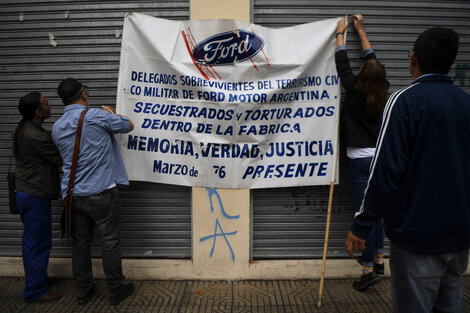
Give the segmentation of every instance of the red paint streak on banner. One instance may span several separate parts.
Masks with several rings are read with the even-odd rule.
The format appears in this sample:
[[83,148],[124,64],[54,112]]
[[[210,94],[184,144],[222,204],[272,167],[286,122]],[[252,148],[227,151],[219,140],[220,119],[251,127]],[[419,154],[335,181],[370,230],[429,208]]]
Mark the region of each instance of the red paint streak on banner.
[[[211,74],[207,76],[209,76],[215,79],[216,79],[215,74],[220,80],[221,78],[212,66],[207,66],[206,64],[205,68],[206,68],[208,73],[210,73]],[[196,41],[192,33],[190,28],[188,27],[189,36],[190,40],[194,43],[193,45],[200,51]]]
[[190,49],[189,44],[187,40],[186,35],[183,30],[181,33],[185,42],[189,55],[190,55],[193,62],[196,67],[200,72],[205,79],[208,80],[209,80],[209,78],[204,72],[202,69],[197,63]]
[[[271,65],[269,61],[267,56],[264,51],[262,47],[261,50],[261,51],[263,54],[267,63],[268,67],[272,66]],[[258,40],[257,36],[255,36],[255,38],[258,42],[259,45],[261,43]],[[252,27],[250,27],[253,33],[254,34],[256,35],[254,31]]]
[[[250,56],[249,57],[249,58],[253,65],[256,70],[260,70],[258,68]],[[238,35],[236,35],[237,38],[240,45],[241,45],[241,43],[240,39]],[[249,55],[247,50],[245,46],[244,49],[244,50],[247,54],[248,55]],[[233,29],[233,32],[236,33],[236,30]]]

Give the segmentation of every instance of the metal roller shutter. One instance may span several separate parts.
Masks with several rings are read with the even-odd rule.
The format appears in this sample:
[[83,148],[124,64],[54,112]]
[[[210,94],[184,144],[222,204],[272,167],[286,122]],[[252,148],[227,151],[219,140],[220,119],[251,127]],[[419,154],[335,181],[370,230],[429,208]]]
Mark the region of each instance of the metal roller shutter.
[[[19,217],[8,214],[8,198],[6,176],[10,157],[11,133],[20,118],[17,109],[18,99],[29,91],[40,91],[52,104],[52,116],[43,126],[49,130],[53,123],[63,113],[63,107],[55,91],[60,80],[67,77],[76,77],[89,87],[91,97],[90,106],[95,107],[105,104],[115,106],[123,21],[126,12],[137,12],[168,19],[189,20],[189,0],[163,1],[91,1],[77,0],[73,1],[55,0],[1,0],[0,7],[0,112],[2,116],[0,127],[0,174],[4,179],[0,180],[0,256],[21,256],[21,246],[22,224]],[[132,182],[130,188],[121,192],[123,212],[122,235],[122,253],[124,257],[141,258],[191,258],[191,188],[175,186]],[[53,242],[52,257],[67,257],[71,255],[70,243],[60,240],[58,223],[61,209],[61,201],[53,201]],[[95,241],[93,245],[93,256],[100,255],[99,243]]]
[[[408,70],[408,51],[412,46],[418,34],[429,27],[436,26],[452,27],[460,34],[460,49],[455,63],[450,74],[458,85],[470,93],[470,3],[466,1],[330,1],[306,0],[254,0],[254,23],[269,27],[285,27],[325,19],[358,13],[364,14],[366,32],[379,59],[385,65],[392,92],[411,83],[412,79]],[[253,190],[253,248],[252,255],[254,259],[272,258],[318,258],[322,257],[329,187],[325,186],[313,187]],[[344,244],[348,230],[352,222],[354,210],[348,180],[347,161],[343,155],[340,161],[340,184],[335,187],[330,234],[328,257],[346,257]],[[360,42],[353,25],[350,25],[347,40],[347,44],[352,67],[357,71],[360,65],[359,60],[361,51]]]

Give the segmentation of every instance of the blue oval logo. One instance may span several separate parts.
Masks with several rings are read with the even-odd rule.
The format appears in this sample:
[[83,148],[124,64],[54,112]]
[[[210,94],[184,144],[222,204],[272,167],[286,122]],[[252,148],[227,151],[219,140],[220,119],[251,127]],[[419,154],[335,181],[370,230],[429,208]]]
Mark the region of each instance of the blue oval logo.
[[242,62],[256,55],[261,50],[264,45],[264,42],[262,38],[253,33],[238,29],[238,30],[218,34],[204,40],[194,47],[192,53],[197,63],[201,65],[229,65]]

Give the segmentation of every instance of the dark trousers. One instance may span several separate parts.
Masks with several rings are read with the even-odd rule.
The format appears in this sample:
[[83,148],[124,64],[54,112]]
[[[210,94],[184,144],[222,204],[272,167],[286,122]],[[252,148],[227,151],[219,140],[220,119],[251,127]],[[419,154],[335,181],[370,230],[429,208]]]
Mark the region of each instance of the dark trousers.
[[435,254],[422,254],[409,251],[402,249],[395,245],[390,244],[390,262],[392,293],[392,307],[394,313],[424,313],[435,312],[457,313],[461,312],[462,296],[461,275],[466,271],[468,263],[468,255],[469,249],[449,253]]
[[52,244],[51,225],[51,200],[33,196],[29,194],[17,191],[16,201],[19,212],[20,213],[24,228],[22,246],[22,254],[25,273],[25,280],[24,299],[27,301],[33,300],[40,297],[47,292],[47,271],[50,252]]
[[121,240],[120,235],[121,209],[117,188],[113,188],[96,195],[81,197],[73,197],[72,204],[72,227],[74,234],[72,260],[74,279],[76,280],[77,292],[78,297],[84,296],[88,292],[92,285],[92,279],[91,246],[94,229],[98,232],[101,245],[103,267],[107,283],[108,290],[110,297],[118,294],[123,285],[124,277],[122,273],[122,267],[120,247]]
[[[367,185],[370,165],[372,161],[372,157],[367,158],[349,159],[349,165],[350,179],[352,184],[356,210],[358,212],[364,197],[364,191]],[[384,243],[383,245],[384,237],[384,233],[383,224],[381,219],[373,224],[365,243],[366,249],[362,251],[361,259],[364,265],[371,267],[374,265],[374,257],[375,253],[383,253]]]

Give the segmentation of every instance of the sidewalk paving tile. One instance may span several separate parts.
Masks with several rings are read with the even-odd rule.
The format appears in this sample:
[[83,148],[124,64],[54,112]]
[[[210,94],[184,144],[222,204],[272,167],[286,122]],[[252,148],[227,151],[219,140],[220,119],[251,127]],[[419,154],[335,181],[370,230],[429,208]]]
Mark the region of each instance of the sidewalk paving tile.
[[[297,280],[233,281],[175,281],[147,280],[131,281],[135,284],[136,292],[116,306],[111,306],[109,302],[105,280],[99,279],[94,280],[95,286],[95,292],[90,302],[84,305],[77,305],[73,279],[64,279],[50,289],[60,292],[63,296],[57,302],[37,304],[28,304],[23,302],[22,292],[24,287],[24,278],[16,278],[0,277],[0,306],[1,312],[12,313],[62,313],[66,312],[79,313],[162,313],[223,313],[227,312],[242,313],[364,313],[374,313],[391,312],[390,278],[383,278],[380,284],[370,288],[365,292],[358,292],[351,287],[353,279],[325,279],[321,308],[317,308],[319,285],[319,280]],[[463,299],[462,312],[470,312],[470,276],[463,276]]]
[[233,295],[232,297],[233,287],[231,282],[221,281],[189,281],[185,291],[182,306],[185,308],[179,311],[188,313],[195,312],[231,312]]
[[133,300],[133,304],[138,305],[159,307],[163,306],[168,307],[179,307],[181,304],[183,299],[183,295],[182,291],[186,290],[187,282],[181,281],[142,281],[138,288],[136,284],[136,290],[135,295]]

